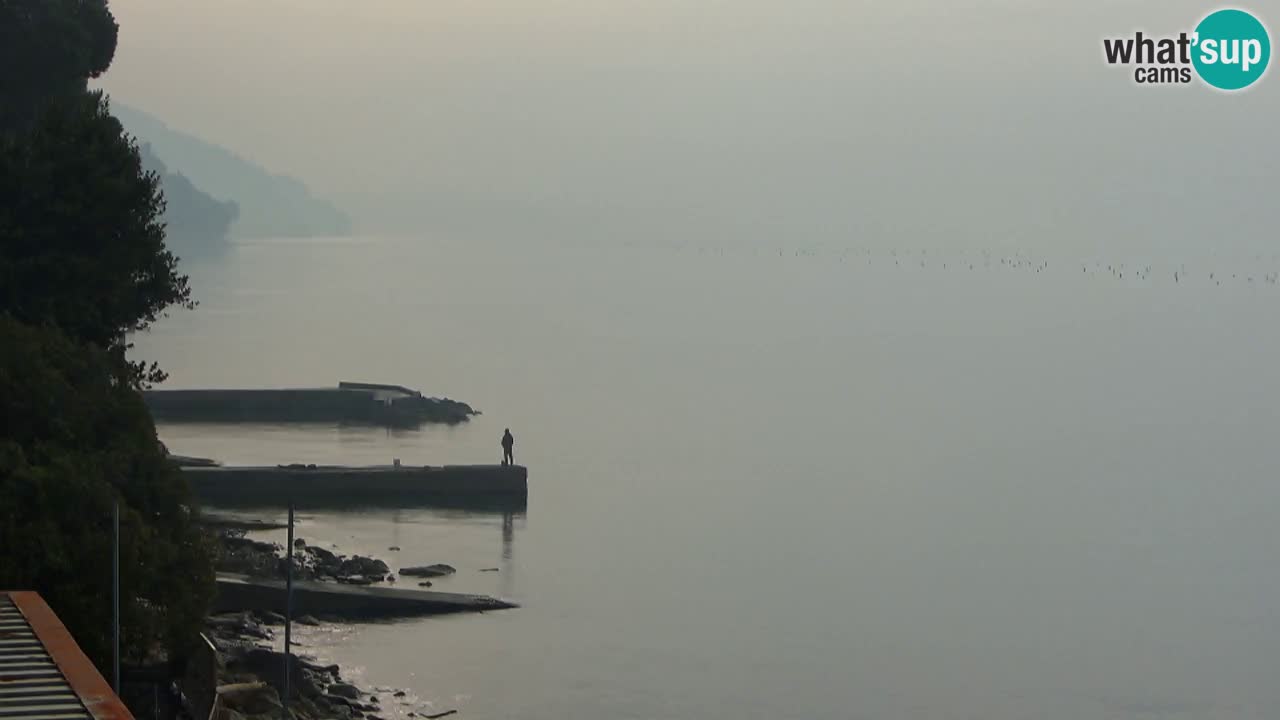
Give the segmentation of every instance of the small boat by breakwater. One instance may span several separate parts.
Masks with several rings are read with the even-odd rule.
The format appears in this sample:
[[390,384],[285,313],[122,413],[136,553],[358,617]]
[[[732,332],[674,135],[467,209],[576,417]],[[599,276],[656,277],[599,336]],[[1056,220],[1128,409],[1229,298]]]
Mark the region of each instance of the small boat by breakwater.
[[421,392],[397,385],[349,382],[340,382],[337,387],[277,389],[166,389],[144,391],[144,399],[155,420],[174,422],[340,422],[392,426],[411,426],[427,423],[461,424],[479,413],[466,403],[444,398],[425,397]]

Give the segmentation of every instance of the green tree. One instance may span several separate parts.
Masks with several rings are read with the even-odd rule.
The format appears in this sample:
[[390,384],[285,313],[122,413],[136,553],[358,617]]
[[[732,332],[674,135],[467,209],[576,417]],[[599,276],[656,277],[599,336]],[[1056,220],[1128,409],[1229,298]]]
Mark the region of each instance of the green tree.
[[[53,324],[77,340],[103,347],[123,360],[129,333],[145,329],[170,306],[192,307],[187,277],[178,271],[178,260],[165,246],[164,205],[156,174],[143,171],[137,144],[126,136],[101,93],[49,101],[33,129],[0,138],[0,310],[30,325]],[[129,365],[133,382],[156,381],[164,378],[157,368]]]
[[143,170],[136,144],[124,134],[102,94],[86,92],[86,82],[108,68],[116,45],[116,25],[104,0],[0,0],[0,575],[0,587],[39,590],[100,668],[108,667],[110,633],[110,527],[113,505],[119,499],[122,511],[122,634],[125,658],[139,660],[164,649],[180,654],[194,637],[213,589],[211,557],[195,526],[188,485],[165,458],[138,387],[162,377],[157,367],[127,361],[128,334],[146,328],[170,307],[192,307],[188,283],[165,244],[164,203],[156,175]]
[[34,120],[41,105],[50,98],[83,94],[88,79],[100,76],[110,65],[117,44],[118,28],[105,0],[0,0],[0,131],[23,127]]
[[164,202],[157,175],[143,169],[138,147],[112,115],[105,95],[86,92],[87,81],[108,69],[116,48],[118,28],[105,0],[0,0],[0,310],[30,324],[55,324],[74,339],[103,347],[116,357],[132,383],[139,385],[164,379],[158,368],[124,362],[128,334],[147,328],[170,306],[192,307],[187,277],[177,271],[177,258],[165,247]]
[[139,660],[162,648],[182,653],[197,631],[212,591],[213,574],[209,552],[198,529],[187,485],[163,455],[149,414],[138,392],[119,380],[117,361],[105,352],[76,343],[54,328],[32,328],[0,314],[0,549],[0,587],[38,589],[67,625],[78,642],[101,669],[109,667],[111,630],[111,522],[113,501],[121,499],[122,642],[125,658]]

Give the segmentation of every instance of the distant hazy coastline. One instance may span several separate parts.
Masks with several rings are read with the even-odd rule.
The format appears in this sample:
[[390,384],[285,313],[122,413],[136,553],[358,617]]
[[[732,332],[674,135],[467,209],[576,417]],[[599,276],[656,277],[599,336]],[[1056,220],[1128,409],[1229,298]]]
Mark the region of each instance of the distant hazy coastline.
[[168,205],[166,216],[172,243],[178,251],[205,250],[230,238],[289,237],[348,234],[352,223],[345,212],[327,200],[315,196],[303,182],[290,176],[274,174],[227,149],[172,128],[155,116],[120,103],[112,103],[112,112],[141,146],[146,167],[160,173]]

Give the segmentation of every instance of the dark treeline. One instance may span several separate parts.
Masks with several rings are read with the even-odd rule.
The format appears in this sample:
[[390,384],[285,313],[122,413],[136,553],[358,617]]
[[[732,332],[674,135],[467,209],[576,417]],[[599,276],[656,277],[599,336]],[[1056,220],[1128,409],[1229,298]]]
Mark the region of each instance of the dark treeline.
[[212,567],[204,541],[195,526],[189,489],[167,461],[139,391],[164,377],[160,368],[127,359],[129,333],[145,329],[168,310],[194,307],[188,282],[167,246],[160,176],[145,169],[139,148],[111,114],[107,97],[87,90],[88,80],[106,71],[114,54],[118,29],[105,0],[0,0],[0,549],[0,587],[41,591],[91,658],[109,675],[111,626],[111,523],[113,502],[122,503],[122,637],[125,662],[180,660],[194,639],[213,587]]

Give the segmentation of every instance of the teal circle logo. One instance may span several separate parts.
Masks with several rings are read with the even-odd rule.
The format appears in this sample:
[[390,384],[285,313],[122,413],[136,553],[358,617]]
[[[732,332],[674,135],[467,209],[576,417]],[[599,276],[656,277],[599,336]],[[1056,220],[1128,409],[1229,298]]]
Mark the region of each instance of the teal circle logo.
[[1193,65],[1203,81],[1215,88],[1230,91],[1243,89],[1253,84],[1265,73],[1270,57],[1270,39],[1265,27],[1253,14],[1237,9],[1224,9],[1213,12],[1200,21],[1195,31],[1193,57]]

